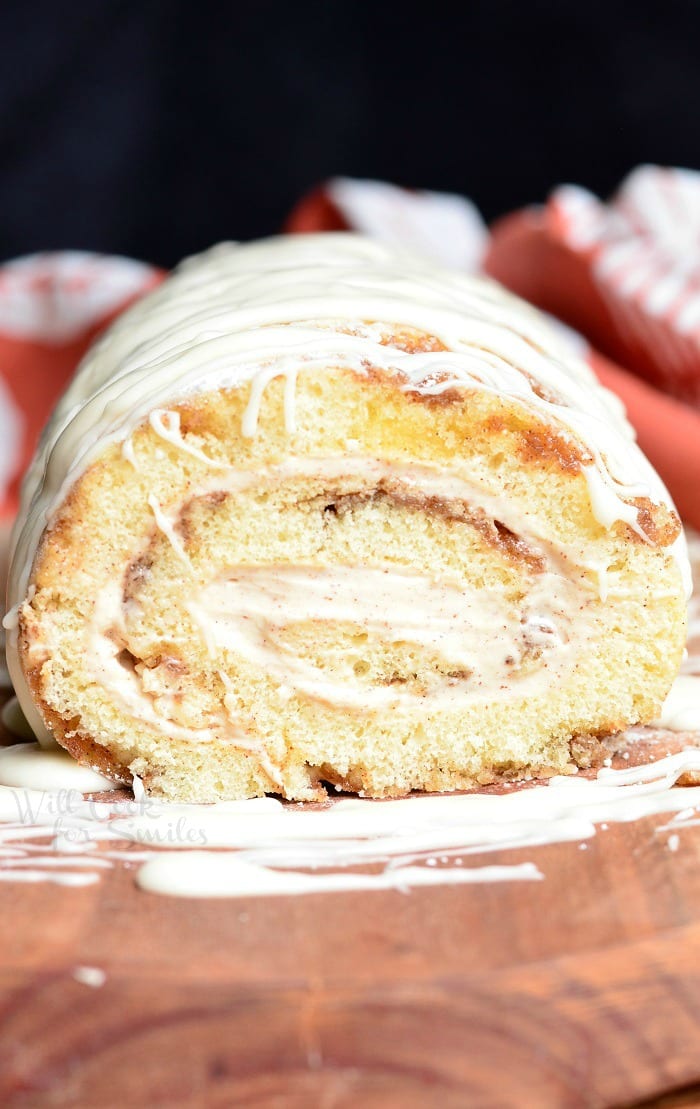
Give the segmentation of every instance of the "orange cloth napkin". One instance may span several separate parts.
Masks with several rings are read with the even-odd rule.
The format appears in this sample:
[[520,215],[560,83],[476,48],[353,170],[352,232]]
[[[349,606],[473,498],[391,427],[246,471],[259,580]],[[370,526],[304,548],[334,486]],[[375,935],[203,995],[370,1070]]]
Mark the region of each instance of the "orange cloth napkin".
[[565,186],[555,189],[544,206],[527,209],[495,222],[484,266],[488,272],[575,326],[602,352],[670,394],[700,408],[700,172],[644,166],[630,174],[608,205],[580,187]]

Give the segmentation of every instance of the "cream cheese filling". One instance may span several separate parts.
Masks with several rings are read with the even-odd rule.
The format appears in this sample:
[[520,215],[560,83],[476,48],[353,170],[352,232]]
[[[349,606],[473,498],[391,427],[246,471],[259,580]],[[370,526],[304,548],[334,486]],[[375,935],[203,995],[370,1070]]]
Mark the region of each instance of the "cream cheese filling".
[[[270,566],[232,569],[202,589],[187,605],[211,650],[225,649],[257,665],[294,690],[334,706],[359,709],[404,705],[418,709],[450,706],[522,688],[547,685],[571,665],[570,637],[579,595],[569,582],[555,574],[540,574],[533,583],[525,605],[517,608],[496,592],[433,579],[428,575],[387,567],[353,566],[324,567]],[[448,673],[440,674],[434,686],[423,691],[354,681],[351,664],[335,677],[297,655],[285,645],[285,631],[299,625],[326,625],[348,624],[387,644],[409,643],[441,658]],[[528,654],[537,656],[537,676],[520,672]]]
[[[212,655],[230,651],[275,677],[281,698],[296,694],[355,711],[374,711],[393,707],[418,714],[505,696],[537,695],[566,677],[591,636],[590,607],[597,599],[611,601],[626,594],[615,571],[592,559],[590,551],[550,541],[545,522],[475,482],[443,468],[349,453],[319,457],[291,457],[278,465],[251,471],[216,466],[187,494],[190,499],[221,492],[232,494],[251,489],[274,490],[291,482],[315,483],[319,497],[381,491],[398,496],[453,501],[510,531],[540,563],[540,569],[522,561],[524,601],[515,608],[504,597],[452,581],[441,580],[426,566],[415,572],[395,566],[332,566],[223,567],[204,585],[197,581],[177,526],[182,503],[159,504],[149,497],[154,523],[172,546],[180,561],[190,613]],[[191,743],[222,741],[257,755],[274,779],[275,769],[261,744],[227,699],[199,728],[186,727],[179,721],[174,700],[145,692],[139,674],[120,661],[120,643],[126,642],[122,584],[111,580],[99,591],[85,637],[86,667],[91,680],[103,688],[124,714],[162,734]],[[445,658],[447,675],[434,670],[427,686],[358,682],[350,664],[341,674],[298,656],[287,641],[289,629],[309,621],[353,625],[388,643],[402,640]],[[21,681],[15,685],[21,704],[41,742],[51,742]],[[156,414],[157,427],[177,441],[179,428],[163,414]],[[131,554],[137,558],[149,536],[141,536]],[[462,678],[449,677],[449,671],[466,671]],[[219,673],[225,677],[226,665],[222,655]]]
[[[589,566],[573,550],[564,550],[541,536],[542,526],[536,519],[519,520],[515,507],[445,470],[356,456],[296,459],[255,474],[241,470],[215,474],[191,494],[203,497],[216,490],[233,492],[250,487],[273,489],[289,481],[318,479],[318,495],[331,496],[388,489],[398,496],[440,497],[466,505],[489,521],[502,522],[524,546],[521,598],[516,604],[500,591],[441,577],[426,567],[417,569],[395,565],[336,564],[331,566],[276,564],[220,567],[207,582],[197,581],[176,529],[178,506],[155,512],[156,524],[182,560],[187,609],[222,676],[226,674],[227,653],[262,670],[277,682],[280,698],[296,695],[363,713],[394,707],[417,714],[508,696],[539,695],[555,682],[564,681],[592,632],[589,614],[598,594],[598,566]],[[184,728],[170,717],[167,697],[154,698],[144,691],[138,674],[120,661],[120,643],[127,642],[124,602],[120,584],[111,581],[100,591],[86,635],[86,664],[90,678],[103,688],[124,713],[164,734],[196,743],[222,739],[254,752],[261,750],[225,700],[221,710],[203,728]],[[313,634],[313,627],[336,627],[350,645],[354,633],[364,633],[381,646],[406,645],[417,649],[425,664],[415,681],[384,682],[358,679],[351,650],[338,652],[326,667],[298,650],[298,631]]]

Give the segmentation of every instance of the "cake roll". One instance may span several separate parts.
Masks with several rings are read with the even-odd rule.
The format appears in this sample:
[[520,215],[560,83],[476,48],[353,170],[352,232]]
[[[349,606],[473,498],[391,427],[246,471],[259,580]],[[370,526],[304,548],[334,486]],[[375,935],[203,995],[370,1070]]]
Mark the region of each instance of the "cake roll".
[[273,793],[294,800],[322,800],[330,787],[376,797],[476,787],[501,780],[572,772],[595,761],[611,733],[654,719],[680,666],[689,572],[680,521],[667,491],[635,443],[619,403],[566,348],[540,315],[487,279],[464,276],[358,235],[286,235],[249,245],[223,244],[189,261],[117,320],[85,358],[48,424],[26,479],[13,541],[9,588],[8,659],[18,698],[38,737],[121,782],[138,777],[150,794],[178,801],[207,802]]

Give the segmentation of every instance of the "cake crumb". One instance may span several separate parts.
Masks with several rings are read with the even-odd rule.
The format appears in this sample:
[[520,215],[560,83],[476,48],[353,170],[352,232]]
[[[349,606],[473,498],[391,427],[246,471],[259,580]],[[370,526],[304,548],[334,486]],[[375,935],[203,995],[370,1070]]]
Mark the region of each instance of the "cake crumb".
[[668,838],[667,845],[668,850],[675,853],[678,849],[680,841],[678,834],[673,834]]

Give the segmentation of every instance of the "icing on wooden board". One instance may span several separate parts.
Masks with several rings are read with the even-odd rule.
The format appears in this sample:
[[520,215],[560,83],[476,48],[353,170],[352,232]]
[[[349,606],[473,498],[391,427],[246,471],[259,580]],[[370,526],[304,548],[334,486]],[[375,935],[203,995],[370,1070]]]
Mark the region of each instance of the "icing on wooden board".
[[[526,856],[519,864],[493,867],[480,861],[490,852],[507,848],[529,849],[545,844],[583,841],[595,835],[597,822],[626,822],[655,814],[681,814],[686,824],[700,821],[700,786],[674,787],[682,774],[700,774],[700,748],[689,748],[646,765],[617,769],[603,768],[594,779],[578,776],[551,779],[547,784],[513,786],[502,793],[418,795],[388,802],[345,797],[324,806],[289,805],[272,798],[204,805],[170,804],[149,799],[136,779],[133,800],[117,790],[84,797],[85,771],[65,754],[48,752],[31,743],[0,750],[0,783],[0,804],[0,881],[48,881],[76,887],[98,881],[105,870],[122,863],[141,863],[135,881],[146,890],[176,896],[265,896],[382,889],[405,891],[417,886],[479,882],[541,880],[547,876]],[[40,788],[62,759],[60,787]],[[673,823],[674,834],[683,821]]]
[[[618,761],[624,768],[604,767],[595,778],[581,774],[544,783],[514,783],[500,793],[421,795],[386,802],[345,797],[323,806],[286,804],[271,797],[209,805],[174,805],[149,799],[137,777],[132,796],[91,769],[78,765],[63,749],[45,749],[30,741],[0,750],[0,882],[49,882],[75,888],[94,883],[112,866],[140,864],[135,880],[144,890],[173,896],[200,897],[284,896],[327,892],[389,890],[405,892],[421,886],[546,879],[546,874],[529,858],[507,866],[483,863],[483,856],[506,847],[526,850],[548,843],[582,843],[596,834],[596,824],[633,821],[645,815],[674,814],[658,831],[666,836],[669,850],[677,850],[680,830],[700,825],[700,786],[675,786],[682,775],[700,775],[700,589],[690,598],[688,654],[657,726],[662,737],[675,728],[685,749],[625,770],[624,763],[655,729],[639,728],[627,733],[629,748]],[[15,701],[2,712],[6,728],[27,735]],[[700,566],[700,535],[689,533],[689,547],[694,567]]]

